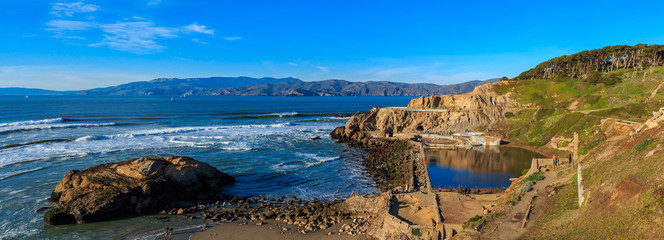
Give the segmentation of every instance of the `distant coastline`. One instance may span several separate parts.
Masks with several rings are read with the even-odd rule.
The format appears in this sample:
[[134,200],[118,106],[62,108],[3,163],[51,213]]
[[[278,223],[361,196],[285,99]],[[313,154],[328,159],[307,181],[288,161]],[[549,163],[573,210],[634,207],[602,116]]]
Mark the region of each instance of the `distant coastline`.
[[499,79],[491,79],[482,81],[476,80],[450,85],[440,85],[425,83],[406,83],[381,81],[357,82],[351,82],[344,80],[328,80],[307,82],[294,78],[261,78],[239,77],[211,77],[209,78],[164,78],[140,82],[134,82],[111,87],[74,91],[59,91],[29,88],[0,88],[0,95],[86,95],[105,96],[109,95],[148,96],[155,95],[188,96],[192,95],[199,96],[414,96],[429,96],[470,92],[477,86],[491,82],[497,82]]

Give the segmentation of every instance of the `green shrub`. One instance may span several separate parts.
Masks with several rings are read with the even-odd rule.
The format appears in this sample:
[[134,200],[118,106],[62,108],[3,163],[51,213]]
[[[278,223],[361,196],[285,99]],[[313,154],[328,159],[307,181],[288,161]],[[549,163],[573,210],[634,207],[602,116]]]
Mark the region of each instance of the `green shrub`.
[[535,116],[537,120],[542,120],[544,117],[552,114],[555,113],[555,109],[545,108],[547,109],[539,109],[537,112],[536,116]]
[[412,235],[416,236],[420,236],[422,235],[421,230],[422,229],[417,228],[413,228],[411,234],[412,232]]
[[539,181],[544,179],[544,177],[542,173],[540,172],[536,172],[532,174],[525,178],[524,179],[523,181],[532,181],[534,182]]
[[529,169],[524,169],[521,171],[521,175],[523,175],[527,174],[527,171],[528,173]]
[[570,141],[566,141],[568,140],[564,141],[561,143],[561,147],[567,147],[569,145]]
[[475,222],[480,220],[481,218],[481,216],[477,215],[473,217],[468,220],[468,222]]
[[647,139],[633,147],[632,151],[633,153],[637,153],[641,151],[646,149],[649,145],[653,143],[655,141],[652,139]]
[[517,191],[517,195],[518,193],[519,195],[523,193],[528,192],[532,189],[532,186],[536,183],[533,181],[525,181],[524,179],[523,184]]
[[620,82],[621,81],[617,74],[613,72],[605,74],[602,74],[596,71],[593,71],[588,74],[584,80],[589,83],[594,84],[598,84],[613,85]]

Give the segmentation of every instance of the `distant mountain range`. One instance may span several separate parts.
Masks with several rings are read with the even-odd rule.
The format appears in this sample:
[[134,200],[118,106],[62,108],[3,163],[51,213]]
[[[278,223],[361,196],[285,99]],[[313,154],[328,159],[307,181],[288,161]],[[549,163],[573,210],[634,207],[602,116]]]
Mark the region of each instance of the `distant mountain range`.
[[15,88],[0,88],[0,95],[63,95],[74,94],[77,92],[73,91],[57,91],[40,89],[32,88],[19,88],[13,87]]
[[357,82],[351,82],[343,80],[330,80],[307,82],[294,78],[265,78],[237,77],[213,77],[209,78],[162,78],[149,81],[136,82],[110,87],[78,91],[55,91],[38,89],[16,88],[0,88],[0,95],[68,95],[72,94],[83,95],[222,95],[245,96],[427,96],[471,92],[476,86],[491,82],[496,82],[500,79],[491,79],[484,81],[477,80],[451,85],[442,85],[419,83],[413,84],[381,81]]

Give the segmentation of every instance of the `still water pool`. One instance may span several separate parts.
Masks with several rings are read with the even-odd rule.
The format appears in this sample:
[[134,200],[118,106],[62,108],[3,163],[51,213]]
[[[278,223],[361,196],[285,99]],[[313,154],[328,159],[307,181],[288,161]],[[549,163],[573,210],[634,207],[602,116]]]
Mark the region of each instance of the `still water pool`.
[[530,168],[531,159],[543,157],[541,154],[523,149],[502,147],[504,148],[493,147],[495,148],[471,149],[443,150],[439,151],[427,151],[426,156],[431,183],[434,188],[442,187],[446,188],[462,186],[474,188],[508,187],[511,183],[509,179],[522,175],[522,170]]

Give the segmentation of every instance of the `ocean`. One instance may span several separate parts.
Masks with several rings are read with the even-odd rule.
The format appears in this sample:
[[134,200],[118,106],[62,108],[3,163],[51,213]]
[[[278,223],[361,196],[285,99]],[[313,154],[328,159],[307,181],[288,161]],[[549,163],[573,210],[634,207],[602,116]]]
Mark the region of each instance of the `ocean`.
[[[413,97],[280,97],[134,96],[16,96],[0,96],[0,217],[0,239],[114,239],[150,238],[151,234],[158,234],[164,223],[152,216],[143,216],[97,223],[51,227],[43,225],[43,213],[35,210],[51,205],[46,200],[67,171],[75,169],[81,170],[95,165],[146,156],[188,156],[208,163],[222,171],[236,177],[237,182],[224,191],[237,196],[258,196],[273,198],[296,196],[305,199],[322,199],[345,198],[353,191],[360,193],[376,192],[369,177],[362,172],[361,161],[364,151],[335,143],[328,135],[334,128],[345,124],[346,119],[334,117],[339,113],[351,113],[379,106],[405,106]],[[170,224],[180,228],[195,227],[192,222],[174,219]]]

